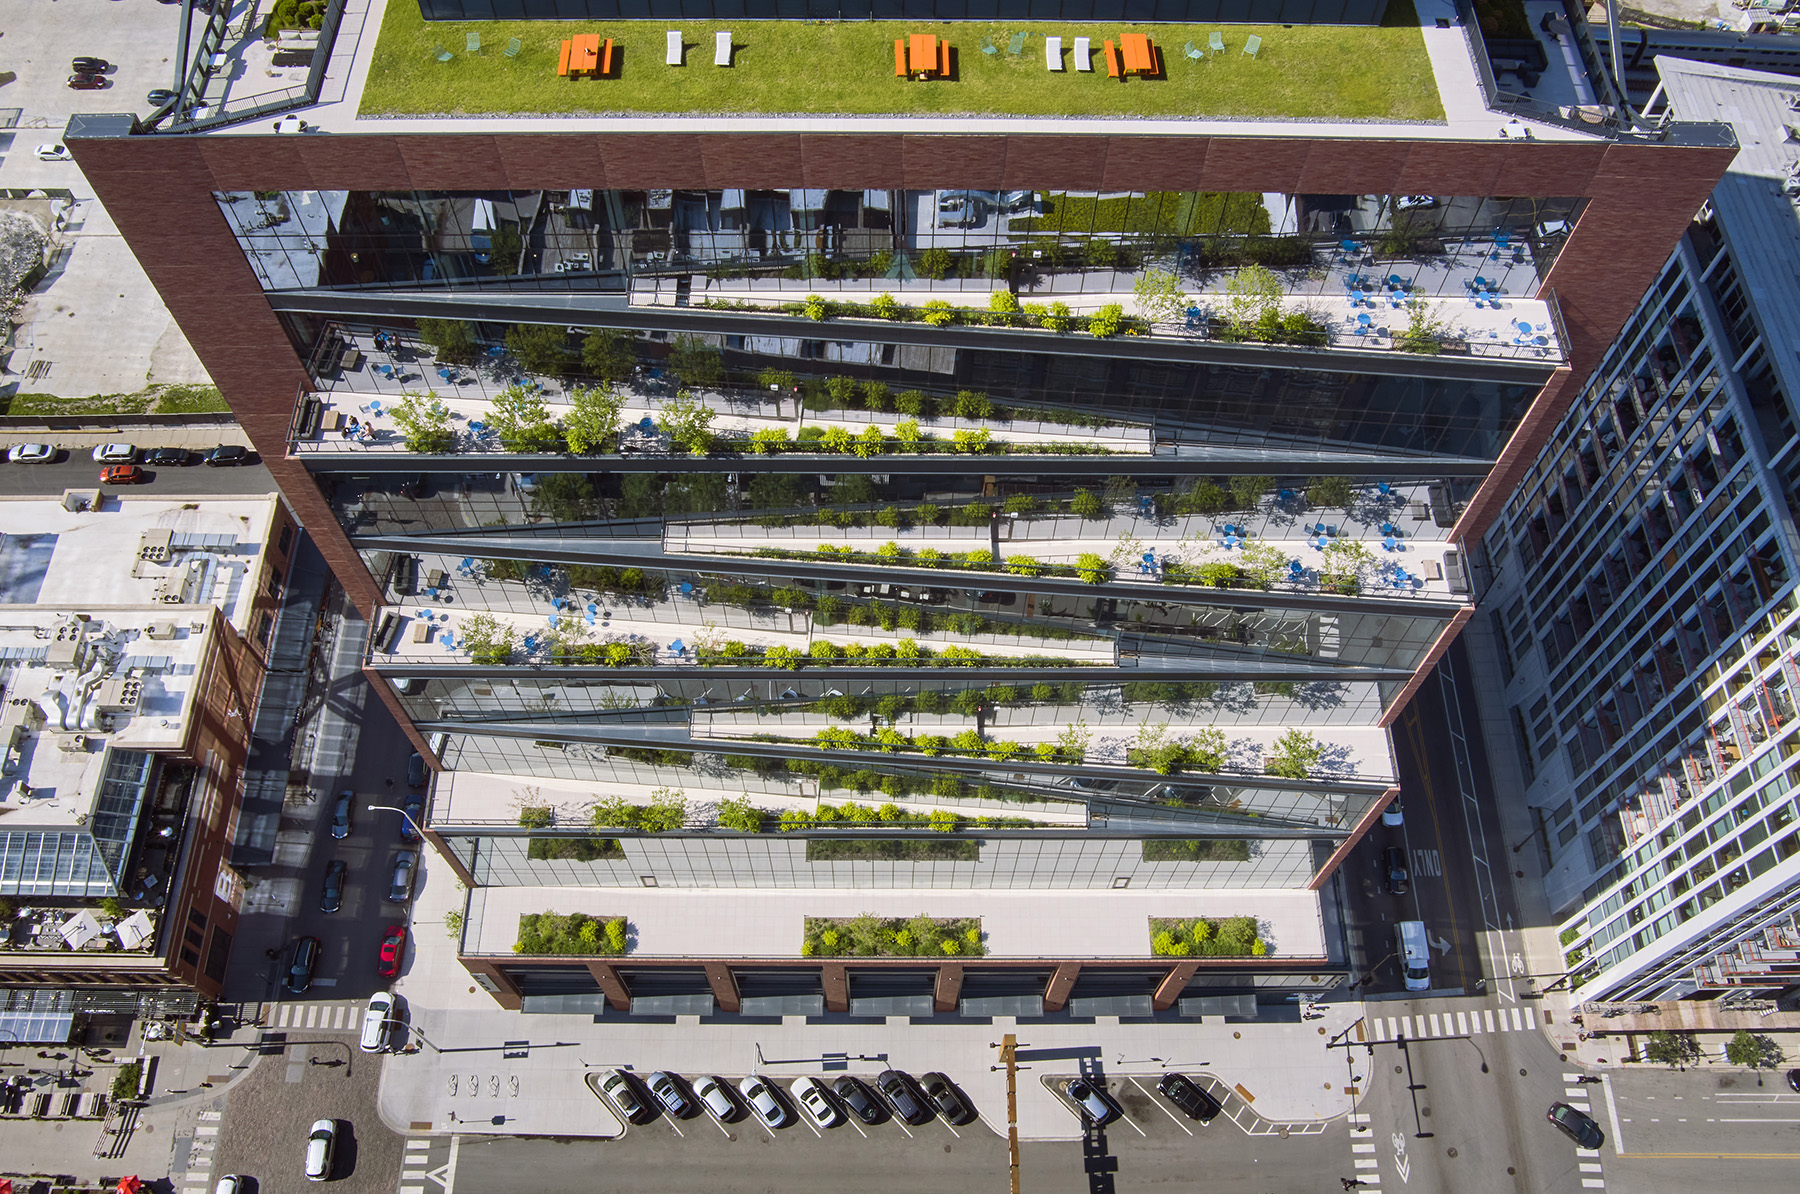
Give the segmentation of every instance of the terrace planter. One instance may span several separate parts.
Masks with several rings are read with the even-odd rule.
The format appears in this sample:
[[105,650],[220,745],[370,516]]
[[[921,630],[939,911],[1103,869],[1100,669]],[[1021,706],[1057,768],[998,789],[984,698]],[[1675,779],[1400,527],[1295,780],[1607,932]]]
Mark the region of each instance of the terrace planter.
[[979,918],[880,918],[867,914],[852,918],[806,918],[801,955],[811,957],[974,957],[986,954]]
[[630,946],[630,926],[624,917],[595,917],[581,913],[561,914],[546,912],[538,914],[522,914],[519,919],[518,937],[513,948],[515,954],[545,956],[622,956]]
[[1258,935],[1258,926],[1254,917],[1241,916],[1219,919],[1203,917],[1183,918],[1149,918],[1151,955],[1157,957],[1263,957],[1271,952],[1267,942]]

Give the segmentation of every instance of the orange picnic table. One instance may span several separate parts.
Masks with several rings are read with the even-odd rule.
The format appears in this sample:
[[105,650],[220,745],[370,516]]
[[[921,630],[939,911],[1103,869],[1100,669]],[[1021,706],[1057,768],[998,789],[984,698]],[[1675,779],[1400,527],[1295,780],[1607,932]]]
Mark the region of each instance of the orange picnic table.
[[912,34],[908,41],[908,61],[910,74],[927,75],[937,73],[947,73],[947,60],[948,44],[944,43],[941,47],[937,37],[931,34]]
[[1148,37],[1142,34],[1122,34],[1120,41],[1120,46],[1124,63],[1124,69],[1127,73],[1148,74],[1155,74],[1155,56]]
[[571,39],[570,73],[594,73],[598,71],[601,38],[598,34],[574,35]]

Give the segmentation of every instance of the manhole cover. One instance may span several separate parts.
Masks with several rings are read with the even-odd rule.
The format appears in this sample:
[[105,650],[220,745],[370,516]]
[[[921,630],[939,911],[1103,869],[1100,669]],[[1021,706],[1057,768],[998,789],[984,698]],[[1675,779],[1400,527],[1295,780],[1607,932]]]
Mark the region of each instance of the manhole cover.
[[1519,1071],[1519,1076],[1523,1077],[1527,1076],[1528,1071],[1522,1067]]
[[946,1153],[952,1153],[952,1146],[948,1144],[943,1146],[943,1151]]
[[1458,1150],[1454,1147],[1447,1148],[1447,1156],[1453,1159],[1458,1156]]
[[1420,1113],[1422,1117],[1430,1117],[1432,1113],[1431,1107],[1427,1106],[1422,1108]]
[[1516,1167],[1508,1166],[1506,1171],[1509,1176],[1516,1176]]
[[1399,1074],[1404,1072],[1404,1067],[1397,1065],[1393,1067],[1395,1073]]

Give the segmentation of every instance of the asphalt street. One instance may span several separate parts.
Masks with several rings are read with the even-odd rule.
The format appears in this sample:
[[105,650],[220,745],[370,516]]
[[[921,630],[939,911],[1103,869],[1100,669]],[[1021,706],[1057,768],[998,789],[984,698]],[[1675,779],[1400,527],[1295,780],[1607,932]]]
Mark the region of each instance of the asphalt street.
[[1757,1076],[1740,1071],[1718,1072],[1707,1069],[1672,1070],[1659,1067],[1632,1067],[1609,1077],[1607,1112],[1596,1115],[1610,1135],[1609,1148],[1618,1155],[1608,1159],[1608,1190],[1650,1193],[1670,1189],[1701,1189],[1718,1185],[1726,1171],[1733,1189],[1775,1189],[1793,1186],[1796,1165],[1800,1163],[1800,1095],[1789,1090],[1779,1072]]
[[[145,484],[99,486],[100,465],[91,460],[91,449],[61,450],[57,461],[38,464],[0,463],[0,496],[44,495],[54,497],[71,488],[83,489],[102,488],[108,493],[123,495],[224,495],[274,492],[277,487],[267,469],[259,463],[244,466],[212,468],[197,463],[184,467],[144,467],[149,479]],[[153,436],[137,446],[154,447]]]

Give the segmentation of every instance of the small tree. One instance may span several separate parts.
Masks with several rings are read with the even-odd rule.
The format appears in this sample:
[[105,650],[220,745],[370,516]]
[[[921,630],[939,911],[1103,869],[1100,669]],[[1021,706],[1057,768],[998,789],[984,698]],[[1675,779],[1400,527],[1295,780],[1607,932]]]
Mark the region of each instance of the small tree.
[[475,663],[489,665],[506,663],[514,649],[514,629],[509,625],[501,624],[491,613],[483,612],[466,619],[462,626],[462,645]]
[[1360,586],[1360,573],[1363,568],[1373,563],[1373,553],[1360,542],[1340,538],[1328,542],[1322,550],[1324,561],[1322,578],[1328,586],[1340,589],[1352,589]]
[[514,324],[507,329],[505,340],[507,348],[515,357],[522,368],[529,373],[558,377],[566,375],[572,368],[573,358],[566,329],[561,326],[529,324]]
[[560,427],[550,416],[544,399],[515,384],[499,392],[492,401],[488,418],[504,447],[515,452],[543,452],[555,449],[561,441]]
[[1773,1068],[1782,1062],[1784,1055],[1782,1050],[1770,1037],[1739,1029],[1727,1044],[1725,1051],[1727,1061],[1731,1064],[1753,1068]]
[[1124,314],[1122,306],[1118,304],[1106,304],[1099,308],[1089,317],[1088,332],[1096,338],[1109,338],[1118,334],[1124,327]]
[[1692,1033],[1664,1031],[1659,1030],[1650,1034],[1645,1047],[1645,1059],[1651,1062],[1671,1066],[1684,1065],[1698,1061],[1701,1053]]
[[723,800],[717,805],[716,819],[719,827],[746,833],[762,832],[766,815],[745,796]]
[[717,413],[710,406],[696,399],[685,388],[665,402],[657,420],[660,428],[676,446],[685,449],[692,455],[705,455],[713,449],[714,437],[709,428]]
[[635,337],[626,332],[610,329],[598,329],[589,333],[582,342],[581,355],[585,370],[605,383],[616,384],[622,382],[630,377],[636,365]]
[[1185,319],[1188,297],[1175,273],[1160,269],[1150,269],[1143,272],[1134,282],[1133,291],[1136,308],[1139,316],[1152,323],[1179,323]]
[[417,321],[418,334],[421,340],[432,347],[438,360],[443,363],[470,363],[476,359],[479,349],[471,326],[466,322],[455,320],[421,319]]
[[603,451],[614,443],[619,431],[624,398],[604,385],[596,387],[576,387],[569,391],[570,411],[562,421],[562,432],[570,450],[578,454]]
[[449,426],[449,412],[433,392],[405,391],[398,402],[391,409],[391,415],[402,431],[407,449],[412,452],[437,454],[450,451],[456,438]]
[[1260,588],[1268,588],[1288,572],[1289,556],[1281,550],[1263,541],[1252,541],[1244,544],[1239,553],[1241,570]]
[[1279,320],[1281,300],[1285,292],[1280,277],[1264,266],[1251,265],[1240,268],[1226,283],[1226,308],[1231,329],[1236,335],[1248,335],[1259,325]]
[[1230,478],[1229,483],[1231,496],[1236,508],[1242,510],[1253,510],[1274,487],[1274,478],[1266,475],[1238,475]]
[[1352,488],[1348,478],[1341,476],[1314,477],[1308,484],[1305,492],[1308,504],[1316,508],[1348,508],[1352,500]]
[[692,335],[683,334],[676,336],[670,346],[667,359],[668,366],[684,386],[709,387],[717,385],[723,374],[723,357],[720,349]]
[[1091,490],[1077,488],[1070,502],[1070,512],[1081,518],[1089,520],[1098,520],[1107,516],[1107,509],[1100,497]]
[[1278,737],[1266,758],[1265,767],[1268,774],[1293,779],[1306,779],[1323,756],[1323,747],[1311,732],[1291,728]]
[[1076,567],[1081,579],[1091,584],[1098,584],[1108,579],[1112,564],[1104,557],[1092,552],[1085,552],[1078,556]]

